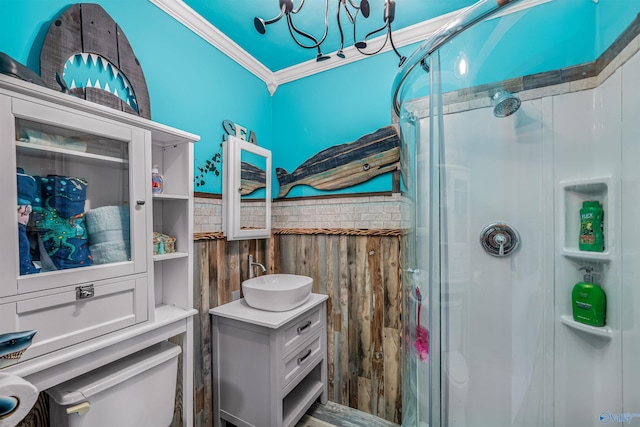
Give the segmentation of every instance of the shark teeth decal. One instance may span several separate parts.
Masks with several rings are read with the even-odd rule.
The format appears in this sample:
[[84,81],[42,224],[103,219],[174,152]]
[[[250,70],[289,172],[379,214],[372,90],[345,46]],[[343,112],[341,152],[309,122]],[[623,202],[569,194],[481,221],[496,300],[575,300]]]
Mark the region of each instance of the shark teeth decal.
[[139,112],[136,98],[131,85],[127,78],[116,66],[100,55],[92,53],[82,52],[71,56],[64,64],[63,78],[69,89],[93,87],[92,88],[103,90],[116,96],[129,105],[134,111]]

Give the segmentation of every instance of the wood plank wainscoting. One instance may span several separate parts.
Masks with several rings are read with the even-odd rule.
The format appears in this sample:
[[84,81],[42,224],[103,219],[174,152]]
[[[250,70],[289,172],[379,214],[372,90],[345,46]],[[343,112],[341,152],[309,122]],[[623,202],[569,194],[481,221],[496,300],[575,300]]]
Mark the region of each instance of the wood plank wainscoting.
[[275,229],[270,239],[237,241],[228,241],[219,233],[195,233],[194,283],[195,305],[201,314],[195,328],[195,343],[201,343],[201,352],[196,352],[195,371],[196,425],[210,426],[212,418],[211,346],[209,309],[231,301],[233,291],[240,290],[242,281],[249,278],[247,255],[253,254],[256,261],[265,264],[269,273],[285,273],[307,275],[314,279],[314,292],[328,295],[327,325],[329,400],[379,417],[395,423],[401,423],[402,413],[401,368],[400,352],[401,338],[401,279],[400,250],[401,230],[375,229],[368,230],[346,229]]

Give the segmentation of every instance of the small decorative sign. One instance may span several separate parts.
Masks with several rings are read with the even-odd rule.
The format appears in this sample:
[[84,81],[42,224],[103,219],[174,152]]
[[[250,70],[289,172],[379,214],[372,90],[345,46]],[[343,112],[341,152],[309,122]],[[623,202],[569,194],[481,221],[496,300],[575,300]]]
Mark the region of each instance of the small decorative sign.
[[[221,163],[222,156],[221,149],[209,159],[202,163],[196,159],[197,164],[196,169],[196,174],[194,178],[195,188],[204,187],[206,183],[205,178],[207,174],[212,173],[217,177],[220,176],[220,170],[217,164]],[[222,142],[227,141],[229,134],[242,140],[253,144],[258,145],[256,136],[253,131],[248,131],[246,128],[234,123],[229,120],[223,120],[222,125],[225,132],[222,137]]]
[[226,133],[223,137],[223,141],[227,141],[227,136],[230,135],[234,136],[242,140],[253,144],[258,145],[255,133],[253,131],[249,131],[245,128],[228,120],[224,120],[222,124],[223,128]]

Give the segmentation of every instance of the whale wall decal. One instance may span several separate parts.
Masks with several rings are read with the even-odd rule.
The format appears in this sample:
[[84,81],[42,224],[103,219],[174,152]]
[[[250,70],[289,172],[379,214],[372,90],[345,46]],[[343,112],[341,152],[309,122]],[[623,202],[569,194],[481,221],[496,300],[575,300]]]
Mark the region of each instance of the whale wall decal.
[[78,3],[68,7],[60,16],[52,21],[45,37],[40,57],[40,77],[52,89],[66,92],[87,100],[150,119],[151,115],[149,95],[143,71],[123,31],[100,5],[88,3]]
[[241,196],[248,195],[260,188],[266,188],[266,172],[250,163],[246,162],[241,162],[241,187],[240,194]]
[[18,362],[24,352],[32,343],[33,338],[37,331],[33,330],[29,330],[25,331],[0,334],[0,369],[14,364]]
[[293,186],[305,184],[320,190],[332,190],[344,188],[367,181],[377,176],[397,169],[400,157],[400,141],[398,133],[393,126],[386,126],[370,134],[365,135],[353,142],[334,146],[320,152],[303,163],[290,174],[284,168],[276,168],[276,173],[280,186],[278,197],[285,197]]

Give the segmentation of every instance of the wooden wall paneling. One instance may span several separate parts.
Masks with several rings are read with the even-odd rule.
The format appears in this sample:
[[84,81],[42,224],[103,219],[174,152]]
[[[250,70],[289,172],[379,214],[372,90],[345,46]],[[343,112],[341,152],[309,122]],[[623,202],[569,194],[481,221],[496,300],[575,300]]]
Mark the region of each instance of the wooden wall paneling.
[[401,302],[402,290],[400,260],[400,249],[401,239],[397,237],[389,237],[382,240],[383,282],[385,298],[384,311],[383,345],[384,349],[384,372],[385,414],[383,418],[397,423],[401,423],[402,394],[400,385],[402,379],[401,346],[401,321],[402,307]]
[[[207,244],[209,248],[208,271],[208,280],[205,284],[210,287],[209,296],[209,308],[213,308],[219,305],[218,285],[219,275],[220,275],[219,270],[220,268],[219,263],[220,253],[224,254],[223,246],[226,242],[223,240],[208,240]],[[208,317],[207,318],[210,322],[209,314],[207,313]]]
[[358,349],[360,328],[358,326],[358,320],[357,316],[359,311],[357,295],[358,295],[357,289],[356,264],[356,239],[352,237],[347,240],[346,254],[343,255],[347,258],[348,272],[348,291],[349,295],[348,316],[348,350],[349,370],[350,374],[349,381],[349,402],[348,406],[354,408],[359,408],[358,379],[360,355]]
[[[232,242],[228,242],[228,244],[234,244],[238,245],[238,252],[239,274],[238,288],[230,289],[233,291],[241,288],[241,282],[250,278],[250,273],[248,261],[248,257],[250,254],[254,256],[254,262],[263,263],[263,261],[258,256],[255,251],[251,251],[251,246],[252,240],[242,240],[240,241]],[[258,267],[254,267],[253,273],[256,275],[262,274]]]
[[195,350],[202,349],[202,351],[194,351],[194,418],[196,425],[201,426],[206,424],[207,411],[205,407],[207,398],[207,376],[211,369],[207,365],[207,359],[210,366],[211,345],[208,335],[209,330],[208,326],[209,288],[209,241],[194,242],[194,251],[195,255],[193,272],[194,276],[194,306],[199,312],[197,321],[194,322],[194,343],[201,343],[196,346]]
[[224,264],[224,276],[220,277],[219,278],[218,286],[223,290],[219,295],[219,305],[225,304],[232,301],[232,291],[240,289],[241,275],[239,246],[238,241],[228,241],[224,243],[224,255],[223,259],[219,260],[219,265]]
[[385,417],[384,382],[383,334],[384,314],[384,289],[381,258],[382,254],[381,245],[381,237],[377,236],[370,236],[367,241],[368,269],[368,275],[372,298],[371,302],[372,306],[371,327],[371,380],[372,390],[371,413],[380,417]]
[[400,357],[401,330],[392,328],[387,327],[383,328],[384,366],[384,384],[385,406],[384,414],[381,418],[400,424],[402,420],[402,402],[401,381],[402,365]]
[[368,268],[368,262],[367,245],[368,237],[364,236],[356,236],[356,285],[357,305],[358,309],[356,316],[358,331],[358,354],[359,359],[358,374],[359,391],[358,402],[358,409],[371,413],[372,403],[372,396],[370,392],[370,388],[363,394],[363,387],[371,385],[372,371],[372,343],[371,328],[372,310],[371,285]]
[[[179,427],[184,425],[183,420],[183,401],[184,391],[183,393],[184,386],[182,382],[182,375],[177,375],[176,380],[176,388],[173,419],[169,427]],[[183,334],[169,338],[170,342],[184,348]],[[183,362],[184,352],[181,352],[178,358],[178,363],[177,372],[183,372]]]
[[334,376],[339,382],[337,387],[340,393],[340,400],[335,402],[345,405],[349,405],[349,383],[350,375],[349,366],[350,362],[349,355],[349,312],[351,300],[349,290],[350,279],[349,270],[349,263],[347,255],[348,240],[353,238],[346,236],[338,236],[337,239],[339,274],[339,280],[337,284],[337,290],[339,294],[339,305],[334,306],[334,317],[340,317],[340,326],[337,330],[339,336],[338,341],[339,343],[334,362],[340,366],[340,375]]

